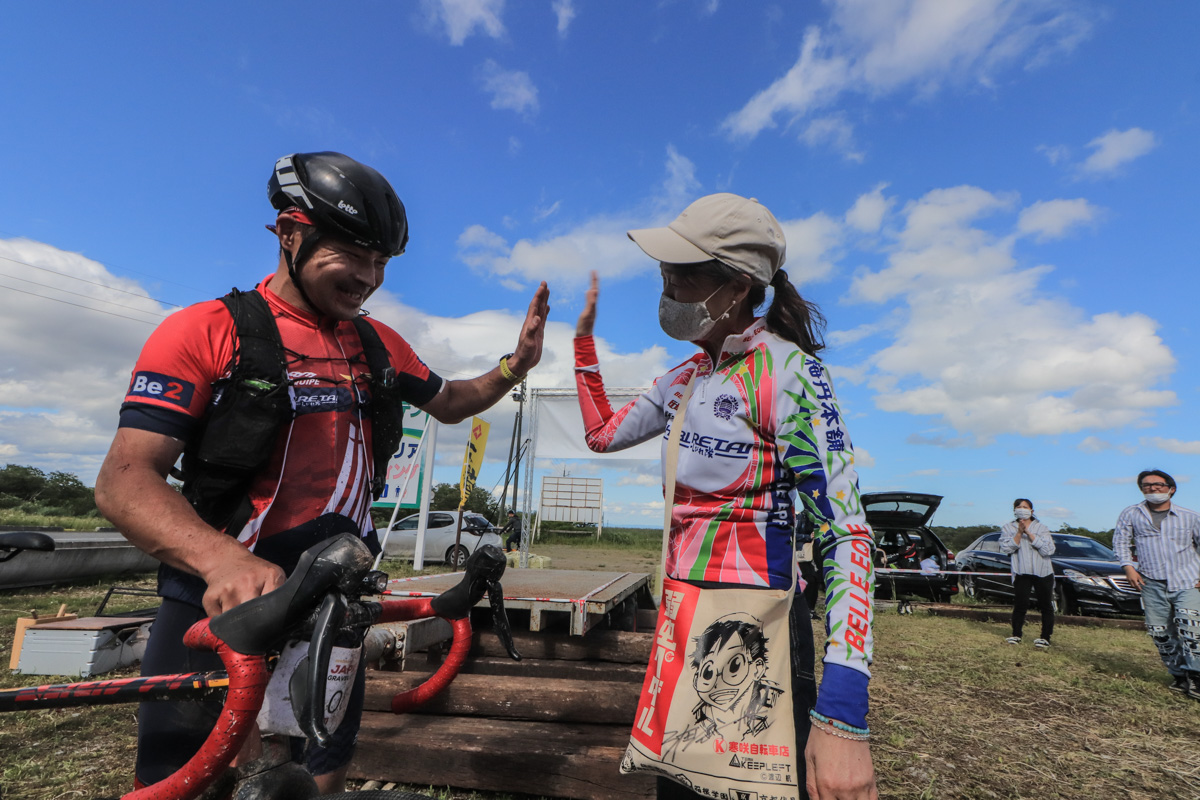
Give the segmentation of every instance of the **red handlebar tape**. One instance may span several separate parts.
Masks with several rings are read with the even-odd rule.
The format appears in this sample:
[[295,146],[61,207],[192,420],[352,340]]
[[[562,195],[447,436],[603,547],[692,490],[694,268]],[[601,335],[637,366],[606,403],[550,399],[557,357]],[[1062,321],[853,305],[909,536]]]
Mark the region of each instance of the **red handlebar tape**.
[[185,634],[184,643],[193,649],[215,651],[221,659],[229,676],[229,686],[225,703],[216,724],[201,749],[179,770],[167,779],[125,795],[123,800],[193,800],[219,776],[240,750],[258,715],[270,675],[264,657],[239,654],[219,640],[209,629],[209,619],[197,623]]
[[[454,679],[463,665],[470,650],[472,639],[472,630],[469,617],[457,620],[450,620],[454,630],[453,644],[447,658],[435,673],[421,685],[394,696],[391,703],[392,713],[404,713],[423,704],[446,688]],[[379,622],[400,621],[437,616],[432,607],[431,598],[407,598],[402,600],[383,600]]]

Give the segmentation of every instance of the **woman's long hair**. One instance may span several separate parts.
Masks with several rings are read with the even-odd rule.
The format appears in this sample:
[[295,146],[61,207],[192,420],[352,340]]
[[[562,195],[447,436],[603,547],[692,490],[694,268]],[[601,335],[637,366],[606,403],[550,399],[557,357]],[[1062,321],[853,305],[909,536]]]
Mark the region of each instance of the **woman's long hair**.
[[[774,296],[766,314],[766,325],[769,330],[784,339],[792,342],[805,352],[814,356],[824,349],[823,333],[827,321],[816,304],[801,297],[784,269],[778,269],[769,284],[774,290]],[[748,298],[756,309],[765,299],[766,287],[753,285]]]
[[[826,322],[817,305],[801,297],[783,269],[778,269],[773,277],[770,285],[774,288],[774,296],[766,314],[766,325],[771,332],[797,345],[807,354],[816,355],[824,349],[823,332]],[[726,283],[736,280],[747,280],[746,274],[719,260],[715,260],[687,265],[687,271],[696,277],[716,283]],[[752,309],[757,309],[765,301],[766,287],[752,283],[747,299]]]

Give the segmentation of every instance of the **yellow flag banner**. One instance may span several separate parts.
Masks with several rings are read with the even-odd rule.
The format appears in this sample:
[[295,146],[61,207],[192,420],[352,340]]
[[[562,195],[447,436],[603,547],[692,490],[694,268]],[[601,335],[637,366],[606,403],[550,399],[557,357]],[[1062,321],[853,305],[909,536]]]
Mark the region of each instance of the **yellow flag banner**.
[[473,417],[471,431],[466,450],[460,484],[461,493],[460,498],[460,508],[465,507],[466,502],[475,486],[479,471],[482,465],[490,424],[478,417]]

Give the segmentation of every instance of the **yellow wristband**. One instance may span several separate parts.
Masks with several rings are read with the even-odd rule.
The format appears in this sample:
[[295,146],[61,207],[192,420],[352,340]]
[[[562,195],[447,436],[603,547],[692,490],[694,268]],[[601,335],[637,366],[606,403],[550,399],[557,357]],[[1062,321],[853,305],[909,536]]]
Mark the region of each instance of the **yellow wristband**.
[[512,371],[508,365],[508,355],[502,357],[499,363],[500,370],[503,377],[510,382],[515,383],[520,382],[524,376],[518,376]]

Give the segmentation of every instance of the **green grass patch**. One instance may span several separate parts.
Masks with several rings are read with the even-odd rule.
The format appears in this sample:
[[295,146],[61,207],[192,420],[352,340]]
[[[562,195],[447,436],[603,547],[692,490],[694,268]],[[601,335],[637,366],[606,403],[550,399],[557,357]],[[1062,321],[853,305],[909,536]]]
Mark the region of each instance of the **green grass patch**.
[[[897,800],[934,798],[1074,800],[1078,798],[1120,797],[1135,800],[1200,800],[1200,763],[1194,752],[1200,737],[1200,705],[1167,691],[1167,675],[1144,631],[1106,627],[1057,626],[1050,651],[1005,644],[1006,622],[977,622],[918,613],[901,617],[887,603],[877,611],[871,703],[872,749],[882,797]],[[0,798],[114,797],[130,789],[136,725],[133,705],[6,714],[0,722]],[[0,657],[7,662],[15,618],[35,609],[51,615],[65,602],[69,610],[90,615],[108,587],[105,581],[67,587],[35,588],[0,593]],[[567,536],[555,547],[581,548],[593,568],[639,548],[650,558],[658,557],[659,531],[614,529],[601,540]],[[507,800],[508,795],[412,786],[402,788],[445,800]],[[70,681],[66,678],[15,675],[0,673],[0,687]],[[409,562],[385,561],[382,568],[394,578],[414,575]],[[137,608],[145,598],[125,598]],[[421,574],[447,570],[439,564]],[[135,674],[131,669],[105,678]],[[150,578],[132,584],[154,585]]]

